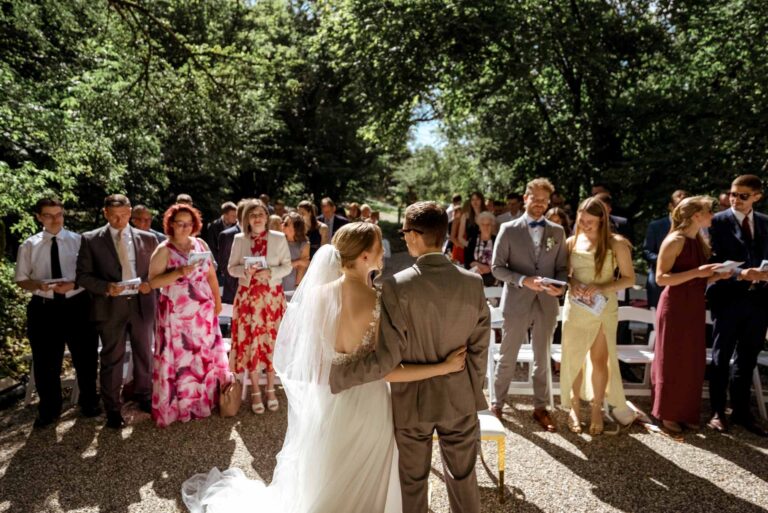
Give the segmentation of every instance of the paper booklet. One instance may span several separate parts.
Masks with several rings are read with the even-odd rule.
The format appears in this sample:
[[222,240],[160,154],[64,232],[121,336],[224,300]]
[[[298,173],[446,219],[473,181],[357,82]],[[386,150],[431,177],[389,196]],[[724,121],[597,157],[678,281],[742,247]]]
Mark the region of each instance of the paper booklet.
[[118,295],[127,295],[132,294],[137,291],[142,282],[140,278],[136,278],[128,280],[122,281],[117,283],[117,285],[125,289]]
[[596,294],[591,297],[592,302],[588,303],[581,299],[572,296],[570,299],[573,304],[587,310],[594,315],[597,316],[601,315],[606,306],[608,301],[605,295],[600,294]]
[[201,252],[190,252],[188,256],[188,265],[192,265],[201,264],[208,260],[212,260],[212,253],[208,251]]
[[735,270],[741,266],[745,262],[738,262],[730,260],[726,260],[728,261],[723,262],[719,267],[715,268],[715,272],[720,273],[729,273]]
[[550,285],[560,288],[558,287],[563,287],[567,286],[567,282],[559,280],[544,277],[544,278],[541,279],[541,283],[545,285]]
[[244,257],[244,263],[246,270],[254,266],[259,270],[268,268],[266,258],[262,256],[252,256],[250,257]]

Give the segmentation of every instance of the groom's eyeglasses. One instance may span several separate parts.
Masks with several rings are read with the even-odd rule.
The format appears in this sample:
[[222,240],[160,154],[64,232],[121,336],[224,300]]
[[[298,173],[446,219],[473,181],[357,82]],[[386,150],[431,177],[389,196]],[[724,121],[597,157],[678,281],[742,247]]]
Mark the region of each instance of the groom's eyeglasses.
[[422,230],[411,228],[407,228],[409,229],[402,229],[398,230],[402,237],[404,237],[406,233],[414,232],[423,235],[424,232]]

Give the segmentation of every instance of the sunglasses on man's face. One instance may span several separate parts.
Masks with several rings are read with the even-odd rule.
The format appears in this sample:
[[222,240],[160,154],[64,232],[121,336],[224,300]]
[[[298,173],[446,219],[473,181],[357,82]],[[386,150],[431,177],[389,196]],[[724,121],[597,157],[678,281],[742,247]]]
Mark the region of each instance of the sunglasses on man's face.
[[406,233],[414,232],[423,235],[424,232],[418,229],[410,228],[406,228],[408,229],[401,229],[397,231],[404,237]]
[[747,201],[750,197],[754,195],[756,193],[748,193],[728,192],[729,196],[733,198],[737,198],[743,201]]

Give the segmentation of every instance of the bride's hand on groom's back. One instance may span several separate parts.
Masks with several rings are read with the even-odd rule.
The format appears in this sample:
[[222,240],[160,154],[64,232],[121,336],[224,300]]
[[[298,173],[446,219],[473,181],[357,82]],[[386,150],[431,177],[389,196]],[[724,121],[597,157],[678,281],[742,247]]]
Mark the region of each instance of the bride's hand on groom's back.
[[467,349],[465,345],[455,350],[450,353],[444,362],[446,369],[446,373],[452,373],[461,371],[465,368],[466,360],[466,353]]

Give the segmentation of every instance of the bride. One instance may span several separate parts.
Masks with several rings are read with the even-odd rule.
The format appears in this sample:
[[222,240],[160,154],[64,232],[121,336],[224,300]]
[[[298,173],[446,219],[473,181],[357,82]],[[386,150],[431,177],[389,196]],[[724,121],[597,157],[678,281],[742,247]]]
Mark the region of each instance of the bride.
[[[384,381],[375,381],[332,395],[327,381],[332,365],[343,365],[374,349],[378,330],[380,306],[378,292],[370,285],[369,274],[382,268],[383,253],[380,229],[375,224],[357,222],[345,225],[334,235],[333,244],[324,246],[316,253],[306,274],[288,306],[276,340],[274,364],[288,399],[288,427],[270,485],[247,479],[240,469],[229,469],[222,472],[215,468],[208,473],[195,475],[182,485],[182,498],[191,513],[250,513],[401,512],[401,501],[389,387]],[[385,378],[391,382],[416,381],[463,370],[466,352],[463,348],[450,354],[446,360],[437,364],[402,364]]]

